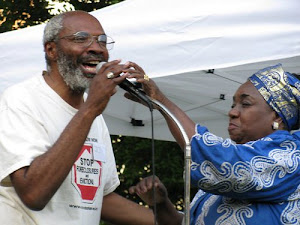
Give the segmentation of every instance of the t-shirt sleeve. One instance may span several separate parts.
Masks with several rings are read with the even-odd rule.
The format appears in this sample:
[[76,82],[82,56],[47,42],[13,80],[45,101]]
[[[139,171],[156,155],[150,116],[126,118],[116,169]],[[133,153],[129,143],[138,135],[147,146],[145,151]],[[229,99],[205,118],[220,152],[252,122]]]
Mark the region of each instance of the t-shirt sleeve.
[[25,166],[29,166],[33,159],[45,152],[49,148],[49,144],[46,131],[42,125],[34,116],[30,114],[30,107],[22,108],[22,104],[11,107],[11,103],[7,105],[8,100],[3,95],[0,105],[0,158],[2,161],[0,164],[0,179],[1,183],[10,181],[7,177],[13,172]]

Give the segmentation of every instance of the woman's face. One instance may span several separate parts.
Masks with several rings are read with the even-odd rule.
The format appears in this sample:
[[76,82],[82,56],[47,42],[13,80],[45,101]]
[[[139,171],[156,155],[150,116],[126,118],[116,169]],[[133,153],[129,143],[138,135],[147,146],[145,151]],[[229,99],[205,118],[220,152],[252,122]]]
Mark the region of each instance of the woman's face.
[[240,145],[249,141],[254,141],[261,138],[266,136],[274,132],[272,125],[276,118],[276,114],[266,102],[258,91],[250,81],[248,81],[240,86],[236,92],[233,98],[233,102],[232,109],[228,112],[229,118],[229,122],[228,131],[231,139]]

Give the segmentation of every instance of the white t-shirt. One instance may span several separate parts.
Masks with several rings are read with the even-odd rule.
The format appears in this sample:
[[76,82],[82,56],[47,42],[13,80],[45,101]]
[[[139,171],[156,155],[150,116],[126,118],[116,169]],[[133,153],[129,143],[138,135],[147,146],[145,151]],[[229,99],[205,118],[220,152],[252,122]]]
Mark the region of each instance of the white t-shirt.
[[9,88],[1,95],[0,106],[0,178],[1,183],[0,190],[0,225],[31,225],[35,224],[42,225],[99,225],[103,196],[113,192],[119,183],[110,137],[107,127],[101,115],[96,118],[91,128],[82,150],[72,168],[69,174],[61,186],[43,210],[39,211],[33,211],[27,208],[21,201],[17,195],[10,181],[9,174],[23,167],[28,166],[38,156],[44,153],[53,145],[69,122],[78,111],[68,104],[55,92],[47,85],[42,76],[38,76]]

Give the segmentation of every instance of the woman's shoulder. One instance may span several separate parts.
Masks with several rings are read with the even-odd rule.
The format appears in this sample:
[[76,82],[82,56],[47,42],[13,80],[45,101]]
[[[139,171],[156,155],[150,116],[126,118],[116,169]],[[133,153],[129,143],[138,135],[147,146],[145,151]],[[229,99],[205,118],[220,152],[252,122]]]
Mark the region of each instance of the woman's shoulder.
[[279,146],[284,149],[289,148],[288,146],[295,146],[292,148],[299,149],[300,145],[300,130],[289,132],[291,131],[282,130],[278,130],[268,137],[272,140],[273,144]]
[[297,130],[292,132],[292,136],[300,141],[300,130]]

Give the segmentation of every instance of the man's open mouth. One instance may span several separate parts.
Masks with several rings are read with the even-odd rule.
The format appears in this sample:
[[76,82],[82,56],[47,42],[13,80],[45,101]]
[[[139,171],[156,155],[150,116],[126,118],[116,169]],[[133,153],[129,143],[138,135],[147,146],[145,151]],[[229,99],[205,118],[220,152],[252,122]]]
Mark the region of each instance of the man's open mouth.
[[83,69],[84,75],[89,78],[93,78],[96,74],[96,66],[101,62],[97,60],[93,60],[93,61],[84,62],[81,64]]

